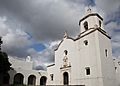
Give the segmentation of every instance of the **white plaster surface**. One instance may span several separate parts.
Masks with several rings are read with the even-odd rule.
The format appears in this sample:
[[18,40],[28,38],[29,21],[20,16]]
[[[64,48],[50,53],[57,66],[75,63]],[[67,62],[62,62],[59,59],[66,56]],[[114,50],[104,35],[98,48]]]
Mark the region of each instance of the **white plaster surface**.
[[[65,38],[64,37],[62,42],[58,48],[55,52],[55,65],[47,68],[48,76],[47,84],[50,85],[63,85],[63,74],[64,72],[68,72],[69,76],[69,85],[78,85],[93,86],[119,86],[120,84],[119,82],[119,85],[117,85],[117,82],[116,77],[120,80],[120,76],[116,76],[115,68],[115,66],[113,62],[111,45],[111,41],[105,32],[103,26],[103,21],[96,16],[89,16],[89,17],[82,21],[80,27],[80,37],[78,40],[74,40],[68,37]],[[64,64],[63,60],[64,56],[64,51],[67,50],[69,54],[65,55],[68,57],[68,63],[67,68],[61,68]],[[88,29],[86,32],[83,24],[86,20],[88,23]],[[86,67],[89,67],[90,69],[90,75],[86,75]],[[54,74],[54,80],[52,81],[51,82],[50,74]],[[96,24],[98,29],[99,28],[103,29],[101,33],[99,30],[95,30],[96,28]],[[84,42],[86,40],[88,41],[88,45],[85,45]],[[99,20],[100,20],[102,24],[101,27],[99,25]],[[118,68],[116,73],[120,75],[118,71],[120,70]],[[105,51],[107,48],[107,57]],[[85,16],[87,16],[86,14]],[[90,29],[91,28],[93,29]]]

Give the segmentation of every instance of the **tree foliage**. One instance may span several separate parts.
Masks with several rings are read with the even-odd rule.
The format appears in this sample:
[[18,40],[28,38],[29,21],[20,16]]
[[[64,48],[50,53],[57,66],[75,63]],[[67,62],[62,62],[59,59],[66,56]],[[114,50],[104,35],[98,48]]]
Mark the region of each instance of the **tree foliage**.
[[4,52],[0,51],[0,73],[5,73],[9,71],[10,69],[11,64],[10,63],[8,60],[8,55]]

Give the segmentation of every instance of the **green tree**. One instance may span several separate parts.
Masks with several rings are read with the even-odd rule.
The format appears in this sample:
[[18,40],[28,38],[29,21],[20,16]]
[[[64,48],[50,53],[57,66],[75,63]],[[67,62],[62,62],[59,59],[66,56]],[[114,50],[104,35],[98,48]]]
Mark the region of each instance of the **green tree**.
[[3,43],[1,39],[1,36],[0,39],[0,85],[4,84],[3,83],[4,76],[7,74],[11,67],[10,68],[11,65],[8,59],[8,57],[7,53],[1,51],[1,44]]
[[8,55],[4,52],[0,51],[0,85],[3,85],[4,83],[4,77],[10,69],[11,64],[10,63],[8,59]]
[[3,73],[1,74],[6,73],[10,70],[10,68],[11,64],[10,63],[8,60],[8,55],[4,52],[0,51],[0,73]]

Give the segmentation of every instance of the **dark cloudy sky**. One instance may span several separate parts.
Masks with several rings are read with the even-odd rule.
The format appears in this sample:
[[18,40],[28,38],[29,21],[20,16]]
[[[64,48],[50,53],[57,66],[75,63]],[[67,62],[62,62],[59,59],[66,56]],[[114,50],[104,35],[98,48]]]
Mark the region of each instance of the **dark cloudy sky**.
[[25,58],[26,56],[30,55],[35,63],[35,65],[42,65],[51,63],[54,59],[54,55],[53,48],[62,38],[65,31],[67,31],[70,36],[74,36],[78,35],[80,30],[78,24],[78,22],[83,15],[86,7],[89,6],[95,11],[99,13],[104,19],[105,29],[110,35],[112,37],[112,41],[113,55],[114,56],[119,58],[120,54],[120,4],[120,0],[0,0],[0,34],[3,38],[4,43],[2,47],[4,51],[6,51],[9,55],[9,56],[21,58]]

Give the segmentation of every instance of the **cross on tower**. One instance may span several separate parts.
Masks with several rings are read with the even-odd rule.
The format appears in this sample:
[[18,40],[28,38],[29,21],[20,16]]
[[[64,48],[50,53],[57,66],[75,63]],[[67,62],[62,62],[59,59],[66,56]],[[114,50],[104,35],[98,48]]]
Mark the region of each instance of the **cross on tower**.
[[86,10],[86,13],[87,15],[92,13],[92,11],[89,5]]
[[1,44],[3,44],[2,37],[0,37],[0,52],[1,50]]

